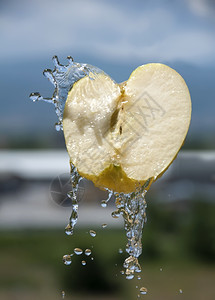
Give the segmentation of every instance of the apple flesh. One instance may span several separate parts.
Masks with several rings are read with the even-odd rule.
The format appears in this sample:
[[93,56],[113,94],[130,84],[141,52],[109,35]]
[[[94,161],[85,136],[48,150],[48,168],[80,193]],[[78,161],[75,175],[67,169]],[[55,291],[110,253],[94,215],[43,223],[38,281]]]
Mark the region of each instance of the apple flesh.
[[82,176],[92,181],[101,188],[107,188],[118,192],[129,193],[135,190],[136,186],[142,185],[148,180],[153,181],[165,171],[177,155],[184,141],[189,127],[191,116],[191,101],[189,91],[184,80],[176,71],[165,65],[154,63],[141,66],[134,70],[129,79],[121,84],[115,83],[110,77],[103,73],[99,73],[92,79],[87,76],[76,82],[69,93],[65,106],[63,120],[63,128],[67,149],[72,163]]

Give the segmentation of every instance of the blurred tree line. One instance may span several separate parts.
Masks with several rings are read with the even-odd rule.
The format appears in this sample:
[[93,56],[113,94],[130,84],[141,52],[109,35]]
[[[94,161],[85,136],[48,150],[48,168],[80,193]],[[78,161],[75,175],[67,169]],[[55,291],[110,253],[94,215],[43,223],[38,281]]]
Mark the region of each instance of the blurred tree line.
[[[0,284],[0,288],[9,287],[20,284],[38,288],[47,281],[46,273],[49,269],[51,276],[55,277],[59,286],[54,288],[64,288],[67,292],[78,293],[94,293],[117,294],[121,287],[116,278],[121,276],[119,271],[123,269],[123,262],[127,255],[124,249],[126,243],[125,230],[121,229],[107,229],[96,228],[97,234],[96,238],[92,238],[86,229],[80,229],[71,237],[65,236],[62,230],[40,230],[0,231],[0,260],[1,266],[0,275],[3,279]],[[211,267],[215,262],[215,204],[198,198],[190,200],[170,203],[156,202],[150,199],[147,210],[148,221],[143,230],[143,252],[140,258],[141,266],[167,264],[207,265]],[[73,252],[74,247],[79,247],[83,249],[89,248],[93,251],[90,257],[73,255],[71,266],[65,266],[62,262],[62,256]],[[41,268],[40,276],[36,280],[32,275]],[[87,262],[87,266],[82,266],[81,262],[84,258]],[[118,253],[119,247],[124,250],[122,254]],[[10,272],[9,267],[12,262],[13,268]]]

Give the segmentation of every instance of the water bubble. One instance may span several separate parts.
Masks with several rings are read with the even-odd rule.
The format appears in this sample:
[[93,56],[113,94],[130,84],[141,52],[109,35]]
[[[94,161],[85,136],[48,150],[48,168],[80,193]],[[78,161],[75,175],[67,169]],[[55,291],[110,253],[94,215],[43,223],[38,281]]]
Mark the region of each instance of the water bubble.
[[179,293],[182,294],[183,292],[183,290],[181,289],[179,289]]
[[163,270],[163,268],[160,268],[161,273]]
[[90,256],[92,252],[91,251],[90,249],[86,249],[85,251],[85,255],[88,256]]
[[86,265],[86,261],[82,260],[84,261],[81,262],[84,267]]
[[124,251],[120,248],[118,251],[119,254],[122,254],[123,252]]
[[64,255],[63,257],[63,261],[65,265],[70,265],[72,261],[71,258],[71,256],[69,255]]
[[89,233],[92,237],[95,237],[96,236],[96,232],[94,230],[90,230]]
[[140,290],[140,294],[145,295],[146,295],[148,291],[147,292],[147,288],[143,287],[141,287]]
[[83,252],[83,250],[79,248],[75,248],[74,251],[75,254],[77,255],[81,255]]
[[65,297],[65,293],[66,292],[62,291],[62,299],[66,298]]
[[103,227],[101,228],[106,228],[107,227],[107,223],[106,225],[105,223],[101,225]]

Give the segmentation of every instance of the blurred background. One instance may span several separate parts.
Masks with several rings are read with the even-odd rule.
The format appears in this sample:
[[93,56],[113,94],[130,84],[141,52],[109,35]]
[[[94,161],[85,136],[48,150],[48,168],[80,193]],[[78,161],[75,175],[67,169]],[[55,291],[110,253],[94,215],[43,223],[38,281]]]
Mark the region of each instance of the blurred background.
[[[30,0],[0,0],[0,9],[0,147],[0,299],[10,300],[45,299],[62,299],[62,291],[65,291],[65,299],[136,299],[141,286],[146,286],[149,292],[141,298],[166,300],[181,299],[210,300],[215,299],[214,277],[215,273],[215,95],[215,0],[144,0],[123,1],[75,0]],[[65,236],[64,230],[72,209],[59,204],[50,193],[52,180],[63,174],[69,174],[69,160],[65,147],[63,133],[55,131],[54,124],[57,120],[53,106],[39,102],[33,104],[28,98],[29,93],[39,91],[43,96],[52,97],[53,87],[41,74],[45,68],[53,69],[52,55],[58,55],[60,62],[66,64],[66,58],[69,54],[78,62],[86,62],[102,69],[118,82],[127,80],[131,72],[140,65],[151,62],[161,62],[177,70],[184,78],[190,90],[193,108],[191,124],[185,143],[177,158],[162,178],[157,181],[146,195],[148,220],[143,233],[143,253],[140,259],[142,267],[142,280],[127,281],[120,273],[126,255],[125,250],[126,239],[122,220],[110,218],[114,208],[113,198],[106,209],[99,204],[107,195],[94,187],[92,183],[84,181],[80,198],[79,220],[74,236]],[[75,247],[93,250],[90,258],[83,255],[74,257],[70,266],[62,264],[62,256],[72,252]],[[92,229],[98,233],[94,239],[88,232]],[[85,267],[81,263],[83,258],[87,263]]]

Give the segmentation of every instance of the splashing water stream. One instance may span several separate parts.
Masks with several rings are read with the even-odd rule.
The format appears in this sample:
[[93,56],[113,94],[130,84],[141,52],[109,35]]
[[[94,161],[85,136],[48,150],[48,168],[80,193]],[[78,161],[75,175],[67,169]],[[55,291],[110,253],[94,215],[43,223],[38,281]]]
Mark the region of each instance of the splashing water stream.
[[[114,193],[116,200],[116,211],[112,212],[112,217],[117,218],[122,215],[124,219],[126,234],[128,241],[126,247],[126,252],[130,255],[124,262],[125,271],[120,272],[125,275],[127,279],[132,279],[136,273],[142,272],[137,258],[142,254],[142,245],[141,240],[143,227],[146,222],[146,204],[145,199],[146,189],[150,182],[150,180],[148,180],[145,185],[138,188],[132,193],[128,194],[118,193]],[[56,113],[59,121],[54,125],[57,131],[62,130],[63,113],[66,100],[69,92],[75,82],[86,76],[93,80],[98,73],[104,73],[103,71],[96,67],[83,63],[77,63],[73,61],[72,57],[67,57],[68,61],[68,65],[61,65],[58,60],[57,56],[53,56],[53,62],[55,67],[54,70],[46,69],[43,73],[46,78],[55,86],[55,89],[52,98],[44,98],[37,92],[31,93],[30,98],[33,101],[43,101],[54,104]],[[78,173],[75,167],[71,163],[71,178],[72,190],[67,195],[71,200],[72,206],[72,210],[69,222],[65,229],[65,233],[68,235],[72,235],[78,218],[78,200],[77,198],[78,186],[82,178]],[[100,203],[102,207],[106,207],[108,202],[113,195],[113,191],[108,191],[108,197]],[[65,264],[71,264],[71,256],[66,254],[63,258]],[[91,230],[90,235],[94,237],[96,236],[96,232]],[[87,263],[83,260],[81,264],[85,265]],[[89,250],[85,255],[90,255]],[[139,275],[137,279],[141,279]],[[73,251],[77,254],[78,251]],[[142,294],[146,292],[146,289]]]
[[145,199],[146,189],[151,181],[149,179],[144,186],[137,188],[135,192],[127,194],[121,193],[115,193],[117,210],[112,213],[113,218],[114,217],[122,215],[124,220],[126,234],[128,241],[126,247],[126,251],[130,256],[125,260],[124,264],[126,277],[128,279],[133,279],[135,272],[141,272],[141,268],[139,264],[138,259],[142,252],[142,241],[141,243],[142,235],[142,231],[143,227],[146,222],[146,207],[147,207]]

